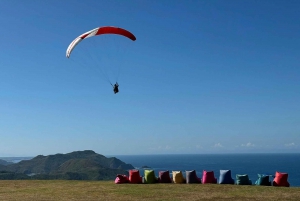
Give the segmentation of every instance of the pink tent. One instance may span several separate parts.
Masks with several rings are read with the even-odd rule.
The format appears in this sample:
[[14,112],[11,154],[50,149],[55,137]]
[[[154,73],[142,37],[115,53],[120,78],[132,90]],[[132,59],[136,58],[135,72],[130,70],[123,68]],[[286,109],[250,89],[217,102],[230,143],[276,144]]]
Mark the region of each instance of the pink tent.
[[129,178],[125,175],[118,174],[115,180],[115,184],[119,184],[128,183],[129,182]]
[[212,171],[207,171],[203,170],[202,181],[203,184],[211,183],[216,184],[217,182],[217,180],[214,176],[214,172]]

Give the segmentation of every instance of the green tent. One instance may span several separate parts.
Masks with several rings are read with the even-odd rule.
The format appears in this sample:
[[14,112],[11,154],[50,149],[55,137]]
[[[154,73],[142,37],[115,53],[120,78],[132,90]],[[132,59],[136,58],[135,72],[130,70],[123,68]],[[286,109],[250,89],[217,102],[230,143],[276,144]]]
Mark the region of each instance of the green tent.
[[259,174],[258,173],[258,178],[256,182],[255,181],[255,185],[272,186],[271,185],[271,181],[270,183],[269,176],[271,175]]
[[144,183],[147,184],[157,183],[157,180],[159,179],[156,178],[154,170],[144,170]]
[[236,184],[239,185],[252,185],[252,182],[249,178],[247,174],[241,175],[237,174],[236,177]]

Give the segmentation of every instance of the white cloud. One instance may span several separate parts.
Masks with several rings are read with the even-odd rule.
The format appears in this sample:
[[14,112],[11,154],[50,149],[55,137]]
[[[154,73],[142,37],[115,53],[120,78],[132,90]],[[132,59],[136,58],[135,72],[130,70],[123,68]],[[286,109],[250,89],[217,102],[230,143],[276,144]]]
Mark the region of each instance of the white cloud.
[[245,144],[240,145],[243,147],[254,147],[256,145],[254,144],[253,144],[249,142]]
[[220,143],[216,143],[213,147],[218,148],[222,147],[224,146]]
[[287,143],[289,144],[285,144],[285,146],[292,147],[290,146],[295,146],[295,143]]
[[203,149],[203,146],[199,145],[196,145],[196,149]]
[[172,149],[171,146],[167,145],[165,146],[161,146],[148,148],[151,150],[171,150]]
[[171,148],[171,146],[167,145],[163,148],[166,150],[170,150]]

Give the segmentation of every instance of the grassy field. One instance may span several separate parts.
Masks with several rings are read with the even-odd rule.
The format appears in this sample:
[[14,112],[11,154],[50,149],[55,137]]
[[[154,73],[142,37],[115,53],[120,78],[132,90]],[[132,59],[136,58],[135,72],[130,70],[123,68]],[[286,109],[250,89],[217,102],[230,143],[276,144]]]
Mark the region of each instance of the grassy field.
[[282,187],[245,186],[210,184],[125,184],[117,185],[112,181],[79,181],[57,180],[0,180],[0,201],[15,200],[25,201],[44,200],[55,200],[59,201],[82,200],[88,201],[101,200],[114,200],[119,201],[124,200],[168,200],[172,201],[179,200],[187,200],[191,201],[196,200],[252,200],[275,201],[300,200],[300,188],[292,187],[288,188]]

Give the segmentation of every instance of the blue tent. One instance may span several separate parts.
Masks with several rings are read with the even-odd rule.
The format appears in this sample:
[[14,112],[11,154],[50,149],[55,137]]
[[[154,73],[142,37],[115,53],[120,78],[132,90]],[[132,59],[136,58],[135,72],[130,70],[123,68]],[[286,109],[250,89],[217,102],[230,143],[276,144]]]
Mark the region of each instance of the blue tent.
[[231,172],[231,170],[220,170],[219,183],[220,184],[234,184],[234,179],[232,179]]

